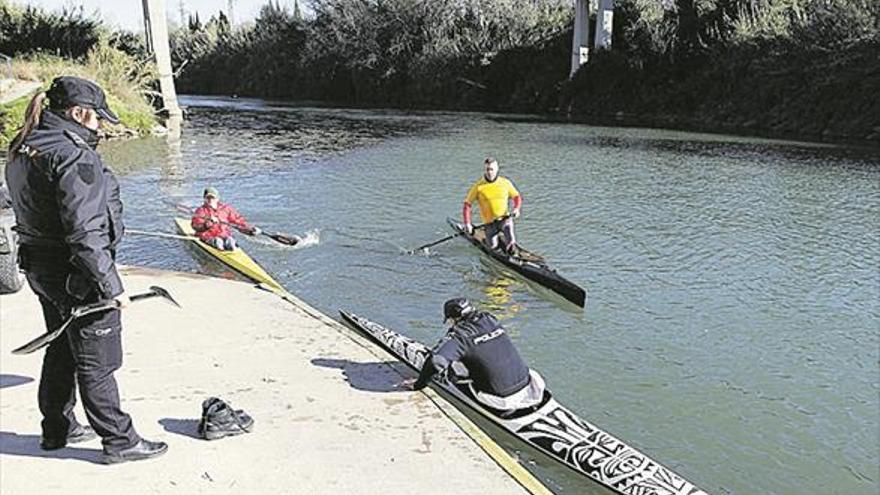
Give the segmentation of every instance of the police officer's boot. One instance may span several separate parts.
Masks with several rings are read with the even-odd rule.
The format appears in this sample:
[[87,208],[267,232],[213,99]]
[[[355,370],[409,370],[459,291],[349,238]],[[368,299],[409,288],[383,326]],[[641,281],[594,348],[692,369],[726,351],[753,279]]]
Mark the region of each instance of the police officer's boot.
[[76,428],[69,432],[65,438],[55,439],[42,437],[40,441],[40,446],[42,450],[48,451],[61,449],[69,443],[78,443],[87,441],[96,438],[97,435],[93,429],[87,425],[78,425]]
[[161,442],[154,442],[143,439],[130,448],[115,452],[105,452],[103,461],[107,464],[112,464],[146,459],[158,456],[164,454],[168,449],[167,443]]

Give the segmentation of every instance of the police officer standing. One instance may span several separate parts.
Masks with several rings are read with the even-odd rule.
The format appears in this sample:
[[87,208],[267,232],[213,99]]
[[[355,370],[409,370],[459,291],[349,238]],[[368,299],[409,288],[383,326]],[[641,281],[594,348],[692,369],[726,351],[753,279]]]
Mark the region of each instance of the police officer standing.
[[[6,179],[17,221],[16,229],[20,238],[20,264],[34,293],[39,297],[48,331],[58,328],[76,306],[114,298],[121,309],[128,303],[115,263],[115,250],[123,235],[122,210],[118,182],[96,153],[100,120],[118,123],[118,119],[108,107],[103,90],[94,83],[81,78],[65,76],[55,79],[47,92],[35,95],[27,108],[24,126],[11,143],[7,157]],[[122,366],[121,326],[120,311],[116,309],[79,318],[68,327],[63,337],[55,340],[48,347],[44,357],[38,393],[39,406],[43,417],[40,447],[45,450],[59,449],[70,443],[85,441],[99,435],[103,440],[104,462],[115,463],[150,458],[167,452],[166,443],[143,440],[135,431],[130,416],[121,410],[118,388],[113,373]],[[73,412],[77,382],[90,428],[78,422]],[[46,99],[49,108],[42,110]]]

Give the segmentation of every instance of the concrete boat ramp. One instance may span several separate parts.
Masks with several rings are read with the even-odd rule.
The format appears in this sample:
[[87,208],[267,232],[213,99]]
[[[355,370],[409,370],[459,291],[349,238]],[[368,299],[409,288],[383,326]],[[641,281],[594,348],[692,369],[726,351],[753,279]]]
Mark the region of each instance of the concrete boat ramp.
[[[102,465],[99,439],[47,453],[38,448],[40,415],[36,398],[43,351],[25,356],[13,356],[10,351],[46,330],[36,297],[26,288],[16,294],[0,296],[0,494],[108,493],[121,494],[366,494],[389,493],[496,494],[549,493],[547,489],[444,400],[426,388],[427,393],[398,390],[395,386],[409,372],[361,337],[291,295],[280,296],[245,283],[182,273],[127,267],[121,271],[128,295],[158,284],[171,292],[184,308],[179,310],[156,299],[135,303],[124,311],[124,366],[117,374],[124,409],[131,414],[141,436],[169,443],[169,453],[158,458],[112,466]],[[218,396],[255,417],[254,432],[208,442],[197,437],[197,425],[203,399]],[[85,423],[80,405],[76,415]]]

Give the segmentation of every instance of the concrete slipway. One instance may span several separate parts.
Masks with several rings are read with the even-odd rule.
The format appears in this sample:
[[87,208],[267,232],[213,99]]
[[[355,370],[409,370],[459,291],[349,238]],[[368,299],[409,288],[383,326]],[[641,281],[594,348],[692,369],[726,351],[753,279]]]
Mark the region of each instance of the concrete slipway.
[[[400,390],[395,386],[408,372],[363,338],[289,294],[283,298],[249,284],[182,273],[127,267],[121,271],[128,295],[142,292],[154,284],[168,289],[183,307],[182,311],[155,299],[135,303],[124,311],[124,366],[117,374],[125,410],[133,416],[137,430],[146,438],[168,442],[170,452],[156,459],[111,466],[100,464],[101,444],[95,440],[48,453],[39,449],[40,419],[36,398],[42,352],[15,357],[9,351],[46,330],[36,297],[26,288],[17,294],[0,296],[0,491],[3,495],[72,493],[109,494],[363,494],[396,493],[490,494],[550,493],[456,410],[430,390],[425,393]],[[218,396],[251,414],[256,420],[254,432],[209,442],[198,438],[196,428],[203,398]],[[86,421],[79,405],[76,415]]]

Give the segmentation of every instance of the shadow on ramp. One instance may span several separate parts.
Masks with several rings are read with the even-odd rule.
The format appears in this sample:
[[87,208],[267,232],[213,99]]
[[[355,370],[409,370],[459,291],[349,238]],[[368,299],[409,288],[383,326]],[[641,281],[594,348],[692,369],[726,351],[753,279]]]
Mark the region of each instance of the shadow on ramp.
[[342,370],[343,375],[346,380],[353,388],[364,391],[389,393],[394,392],[411,392],[410,390],[398,388],[399,383],[406,377],[413,376],[413,373],[408,366],[400,362],[382,362],[360,363],[344,359],[316,358],[310,362],[317,366]]
[[166,431],[196,439],[202,439],[198,432],[198,428],[199,420],[194,419],[164,418],[159,420],[159,423]]
[[102,464],[103,453],[102,449],[88,449],[68,446],[59,450],[49,451],[42,450],[39,446],[40,435],[20,435],[14,432],[0,431],[0,454],[7,455],[13,455],[44,458],[51,459],[70,459],[83,461],[98,464]]

